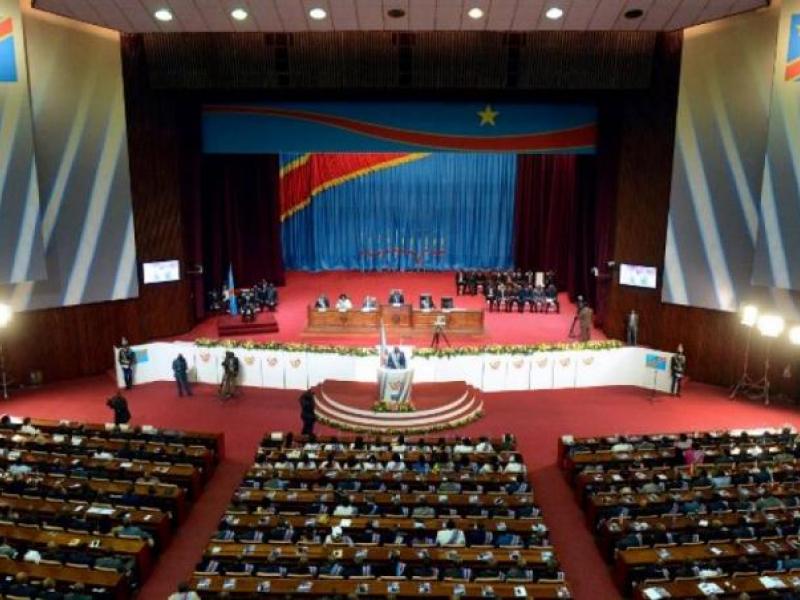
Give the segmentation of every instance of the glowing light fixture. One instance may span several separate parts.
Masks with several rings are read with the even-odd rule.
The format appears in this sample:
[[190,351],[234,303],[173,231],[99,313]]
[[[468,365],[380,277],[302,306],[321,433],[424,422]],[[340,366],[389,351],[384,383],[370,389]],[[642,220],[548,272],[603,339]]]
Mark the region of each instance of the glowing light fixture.
[[232,18],[238,21],[243,21],[248,17],[248,13],[245,9],[241,8],[235,8],[230,13]]
[[561,8],[555,6],[548,9],[545,14],[546,17],[551,20],[558,20],[563,16],[564,12]]
[[777,338],[783,332],[785,325],[784,319],[777,315],[770,315],[762,315],[758,318],[757,327],[763,336],[771,338]]
[[791,327],[788,333],[790,342],[794,345],[800,345],[800,325],[798,325]]
[[154,16],[157,20],[164,22],[168,22],[173,20],[173,13],[167,8],[162,8],[155,11]]
[[757,306],[750,304],[743,306],[741,310],[741,317],[740,322],[744,325],[750,327],[754,327],[757,323],[759,314],[759,310]]
[[467,13],[469,17],[475,20],[481,19],[484,15],[484,11],[481,8],[477,7],[473,7]]
[[10,306],[4,303],[0,303],[0,328],[6,327],[10,322],[13,316],[13,312]]
[[319,7],[315,7],[309,11],[309,15],[312,19],[317,20],[322,20],[327,17],[327,13],[324,9]]

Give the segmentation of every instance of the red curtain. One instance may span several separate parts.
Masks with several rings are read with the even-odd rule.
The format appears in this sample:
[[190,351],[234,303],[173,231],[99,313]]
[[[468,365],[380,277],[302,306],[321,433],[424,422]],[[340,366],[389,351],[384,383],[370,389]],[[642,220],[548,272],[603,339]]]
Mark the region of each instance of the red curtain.
[[264,278],[281,286],[285,280],[280,231],[278,187],[278,155],[204,155],[202,169],[202,214],[204,279],[207,286],[217,287],[227,281],[228,267],[232,264],[236,287],[248,287]]
[[594,156],[572,155],[519,155],[517,159],[517,182],[515,203],[515,264],[524,270],[545,271],[554,269],[560,289],[565,289],[573,300],[579,294],[587,298],[592,305],[597,306],[597,283],[590,270],[608,254],[610,216],[598,214],[596,160]]

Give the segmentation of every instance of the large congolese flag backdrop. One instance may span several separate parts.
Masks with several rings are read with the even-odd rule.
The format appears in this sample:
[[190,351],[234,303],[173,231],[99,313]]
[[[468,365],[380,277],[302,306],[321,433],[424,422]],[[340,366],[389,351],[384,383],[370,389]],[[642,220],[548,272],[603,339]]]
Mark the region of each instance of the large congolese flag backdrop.
[[439,270],[457,268],[503,268],[511,265],[516,159],[513,154],[451,153],[308,153],[281,155],[280,193],[283,251],[286,268],[310,270],[339,269],[379,270]]
[[263,153],[286,152],[444,151],[538,153],[592,153],[596,143],[596,111],[593,106],[565,104],[459,103],[417,102],[402,103],[386,102],[320,102],[316,103],[285,103],[205,105],[203,117],[204,148],[207,153]]

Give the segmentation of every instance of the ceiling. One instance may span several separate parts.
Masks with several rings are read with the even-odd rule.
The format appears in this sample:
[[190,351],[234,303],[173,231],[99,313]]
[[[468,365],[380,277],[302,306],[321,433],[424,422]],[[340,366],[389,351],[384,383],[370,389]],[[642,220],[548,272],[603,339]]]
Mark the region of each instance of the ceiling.
[[[770,0],[32,0],[34,8],[123,32],[224,32],[247,31],[284,32],[326,31],[431,31],[435,30],[464,31],[474,30],[501,31],[563,30],[580,31],[616,30],[674,30],[767,6]],[[173,12],[175,18],[166,24],[153,18],[154,11],[167,7]],[[234,8],[242,8],[250,14],[244,21],[236,21],[229,15]],[[549,20],[544,13],[554,6],[565,11],[561,19]],[[325,20],[310,19],[309,10],[318,7],[328,12]],[[466,13],[476,6],[484,11],[483,19],[473,20]],[[644,13],[637,19],[625,18],[625,12],[637,8]],[[387,11],[400,8],[406,13],[400,19],[388,16]]]

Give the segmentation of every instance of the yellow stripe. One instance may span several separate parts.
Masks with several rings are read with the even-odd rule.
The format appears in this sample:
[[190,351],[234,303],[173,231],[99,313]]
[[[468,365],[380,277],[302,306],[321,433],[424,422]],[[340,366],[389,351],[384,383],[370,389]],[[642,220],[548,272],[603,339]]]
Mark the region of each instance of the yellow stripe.
[[296,204],[290,209],[281,215],[281,223],[288,218],[309,205],[314,196],[328,189],[354,179],[373,172],[407,163],[427,157],[431,153],[412,153],[380,164],[367,167],[357,170],[340,177],[324,182],[312,189],[308,197]]
[[300,156],[281,167],[279,173],[280,177],[282,177],[293,170],[307,163],[310,158],[311,154],[307,153]]

